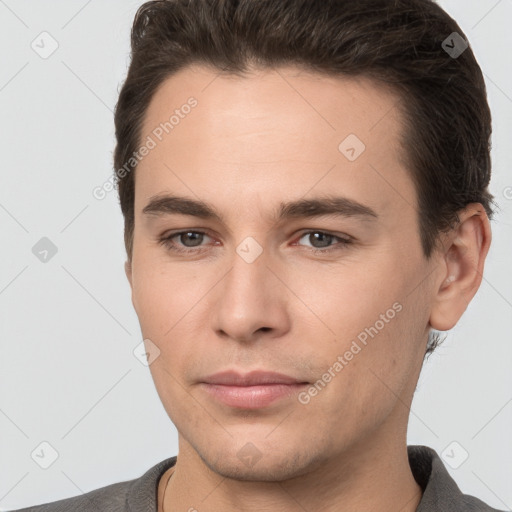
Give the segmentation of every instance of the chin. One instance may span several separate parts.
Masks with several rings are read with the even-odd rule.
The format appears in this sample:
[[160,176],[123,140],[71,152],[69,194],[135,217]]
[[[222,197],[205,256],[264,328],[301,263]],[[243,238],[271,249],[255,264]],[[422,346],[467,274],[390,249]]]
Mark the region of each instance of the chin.
[[208,453],[198,454],[209,469],[223,477],[238,481],[265,482],[281,482],[302,476],[321,466],[324,460],[321,456],[311,456],[297,450],[286,451],[282,449],[275,449],[267,454],[257,451],[249,445],[245,451],[240,450],[234,454],[231,450],[216,454]]

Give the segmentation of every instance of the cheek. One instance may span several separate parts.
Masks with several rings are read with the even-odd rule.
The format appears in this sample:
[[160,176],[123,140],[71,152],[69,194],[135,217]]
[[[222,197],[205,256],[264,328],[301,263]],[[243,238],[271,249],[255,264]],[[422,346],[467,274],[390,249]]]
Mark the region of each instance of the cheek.
[[[365,404],[375,401],[375,396],[381,396],[384,401],[394,399],[387,386],[399,393],[407,380],[420,350],[418,338],[423,328],[418,318],[417,297],[411,292],[414,288],[412,275],[417,275],[417,270],[401,265],[399,256],[391,252],[365,265],[352,265],[323,273],[306,273],[295,289],[298,296],[307,297],[307,303],[317,315],[307,314],[324,333],[331,331],[330,337],[313,356],[314,365],[320,372],[327,371],[342,357],[343,369],[336,373],[335,383],[331,389],[333,393],[337,388],[339,401],[349,401],[359,404],[358,414],[365,415]],[[338,399],[332,396],[332,405],[339,404]],[[329,343],[335,338],[335,343]]]
[[146,261],[143,267],[139,267],[134,280],[134,302],[143,338],[151,340],[159,349],[159,356],[149,367],[164,404],[168,401],[176,403],[176,393],[180,393],[180,388],[188,382],[188,372],[193,370],[201,360],[206,350],[205,343],[207,326],[204,315],[209,303],[207,292],[213,285],[216,275],[209,286],[205,286],[205,280],[185,271],[185,265],[181,269],[176,265],[150,264]]
[[388,317],[395,317],[394,304],[402,299],[404,283],[397,279],[392,259],[387,254],[387,258],[381,258],[356,262],[356,256],[348,258],[340,264],[325,266],[317,265],[314,270],[304,268],[302,272],[294,269],[287,279],[294,284],[293,290],[303,303],[302,309],[307,316],[318,323],[323,332],[343,343],[356,337],[367,328],[371,328],[378,321],[379,332],[389,324],[381,325],[380,315],[389,311]]
[[204,295],[203,286],[198,286],[199,282],[196,272],[192,273],[183,267],[167,265],[147,258],[142,265],[134,261],[133,296],[134,304],[144,336],[164,339],[172,335],[175,328],[179,328],[183,322],[187,320],[189,313]]

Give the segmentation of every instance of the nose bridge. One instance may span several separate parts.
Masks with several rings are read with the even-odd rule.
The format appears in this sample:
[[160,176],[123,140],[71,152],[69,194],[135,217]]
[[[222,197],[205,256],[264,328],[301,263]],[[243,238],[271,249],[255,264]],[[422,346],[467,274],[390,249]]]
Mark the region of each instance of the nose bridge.
[[242,310],[250,306],[256,312],[257,308],[265,303],[269,298],[267,297],[268,289],[272,287],[271,278],[271,273],[267,267],[269,258],[267,253],[260,244],[253,239],[246,239],[237,247],[234,255],[231,261],[231,270],[226,277],[223,293],[223,297],[234,302],[231,306]]
[[269,260],[269,253],[257,242],[253,239],[245,239],[237,247],[230,262],[231,266],[216,294],[214,308],[214,327],[216,331],[221,331],[233,338],[248,340],[261,328],[281,330],[286,324],[285,303],[279,291],[275,277],[267,266],[272,264]]

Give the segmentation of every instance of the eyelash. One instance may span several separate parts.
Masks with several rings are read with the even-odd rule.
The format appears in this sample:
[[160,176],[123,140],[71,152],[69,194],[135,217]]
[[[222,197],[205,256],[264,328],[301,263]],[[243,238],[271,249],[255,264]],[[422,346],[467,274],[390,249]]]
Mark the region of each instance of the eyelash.
[[[201,231],[187,230],[178,232],[162,237],[158,240],[160,244],[167,248],[167,249],[176,253],[183,254],[199,253],[202,252],[202,246],[198,246],[200,249],[190,248],[180,248],[171,240],[181,235],[190,233],[210,236],[206,233]],[[307,249],[314,254],[325,254],[334,251],[343,250],[354,241],[349,238],[345,238],[334,235],[328,232],[317,230],[310,230],[301,234],[299,240],[306,235],[315,234],[319,233],[337,239],[339,243],[324,249],[312,248]]]

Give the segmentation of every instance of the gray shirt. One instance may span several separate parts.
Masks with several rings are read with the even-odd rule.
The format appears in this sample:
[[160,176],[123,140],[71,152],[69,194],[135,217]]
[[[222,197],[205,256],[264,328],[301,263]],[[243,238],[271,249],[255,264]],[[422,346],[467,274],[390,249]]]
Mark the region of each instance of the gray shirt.
[[[21,509],[11,512],[97,512],[101,511],[112,512],[157,512],[157,492],[159,480],[165,471],[176,463],[176,456],[157,463],[140,477],[132,480],[112,484],[79,496],[37,506]],[[474,497],[462,493],[447,471],[436,451],[427,446],[408,446],[408,453],[410,466],[415,479],[423,490],[423,495],[416,512],[504,512],[490,507],[480,500]]]

